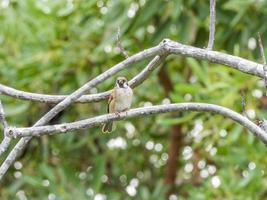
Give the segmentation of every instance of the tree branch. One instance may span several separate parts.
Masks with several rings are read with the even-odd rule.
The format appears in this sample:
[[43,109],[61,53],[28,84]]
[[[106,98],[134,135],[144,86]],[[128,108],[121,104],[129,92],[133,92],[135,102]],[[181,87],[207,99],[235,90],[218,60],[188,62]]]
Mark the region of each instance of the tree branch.
[[[198,48],[186,45],[181,44],[167,39],[164,39],[160,44],[156,46],[138,53],[126,59],[90,81],[74,92],[66,97],[38,121],[35,123],[34,127],[45,125],[49,121],[56,115],[61,111],[74,102],[87,92],[93,87],[102,82],[116,73],[139,61],[158,55],[164,56],[170,54],[178,54],[183,56],[187,56],[202,60],[202,59],[221,64],[229,66],[243,72],[261,77],[264,77],[263,69],[263,65],[235,56],[230,55],[223,53]],[[3,163],[0,168],[0,181],[13,162],[19,155],[25,147],[32,137],[30,136],[21,139],[16,145]],[[254,124],[253,122],[249,121],[250,123],[248,129],[256,130],[255,134],[257,134],[260,139],[265,142],[265,132]],[[252,126],[255,126],[259,129],[256,129]]]
[[212,50],[213,48],[215,37],[215,32],[216,16],[216,0],[210,0],[210,20],[209,35],[209,39],[207,48],[208,50]]
[[[211,51],[179,43],[166,39],[164,43],[165,49],[161,50],[161,54],[168,55],[168,52],[179,55],[192,57],[197,59],[206,60],[216,63],[222,64],[233,68],[245,73],[264,78],[263,65],[250,61],[246,59],[215,51]],[[33,101],[37,101],[45,103],[58,103],[63,100],[68,96],[66,95],[50,95],[33,93],[21,91],[4,85],[0,84],[0,92],[6,95],[16,98]],[[135,87],[140,84],[146,79],[150,72],[154,69],[153,62],[157,65],[156,57],[142,72],[130,81],[131,87]],[[100,101],[107,98],[110,94],[110,91],[101,93],[82,96],[74,101],[77,103],[87,103]],[[143,80],[140,82],[136,81],[137,77]]]
[[5,118],[5,115],[3,107],[1,100],[0,101],[0,123],[2,123],[4,131],[4,138],[1,143],[0,146],[0,156],[7,150],[10,144],[11,140],[11,138],[5,134],[5,130],[9,127],[7,122]]
[[[206,60],[216,63],[225,65],[231,67],[240,71],[246,73],[260,77],[264,79],[263,65],[250,61],[246,59],[215,51],[210,51],[206,49],[203,49],[175,42],[168,39],[165,39],[163,43],[164,48],[159,49],[155,50],[161,55],[165,54],[166,55],[169,53],[181,55],[187,57],[192,57],[197,59]],[[46,103],[58,103],[64,100],[68,95],[51,95],[32,93],[22,91],[9,87],[0,84],[0,92],[6,95],[25,100],[36,101]],[[83,103],[96,102],[105,99],[109,96],[110,92],[105,92],[97,94],[86,95],[82,96],[74,101],[77,103]],[[147,66],[149,72],[151,66]],[[141,83],[135,83],[134,87]],[[135,81],[136,76],[130,83]],[[136,63],[132,61],[130,64]],[[143,60],[139,59],[136,61]],[[153,48],[160,47],[157,46]],[[141,74],[138,76],[142,76]],[[146,78],[144,75],[144,79]]]
[[263,78],[263,65],[254,62],[246,59],[231,55],[215,51],[211,51],[187,45],[172,41],[168,39],[164,39],[163,42],[165,50],[172,54],[176,54],[181,55],[187,57],[191,57],[202,60],[207,60],[211,62],[225,65],[233,68],[245,73],[257,76]]
[[261,38],[260,33],[258,33],[258,41],[260,48],[260,53],[262,58],[263,64],[263,70],[264,84],[267,91],[267,64],[265,55],[263,45]]
[[[231,67],[240,71],[246,73],[260,77],[264,79],[263,65],[254,62],[246,59],[215,51],[211,51],[187,45],[172,41],[168,39],[164,39],[162,47],[157,46],[152,48],[157,48],[154,53],[153,50],[151,56],[158,54],[167,56],[170,53],[180,55],[187,57],[191,57],[202,60],[207,60],[211,62],[225,65]],[[68,95],[51,95],[32,93],[22,91],[11,88],[0,84],[0,92],[6,95],[25,100],[36,101],[47,103],[58,103],[64,100]],[[110,92],[104,92],[104,93],[85,95],[74,101],[78,103],[83,103],[96,102],[105,99],[109,96]],[[129,65],[146,58],[140,58],[135,61],[131,60],[131,63],[128,63],[126,67]],[[134,79],[129,82],[136,82]],[[134,86],[131,87],[136,87],[139,83]],[[149,71],[149,67],[147,66]],[[138,76],[142,76],[141,74]]]
[[267,144],[267,133],[262,129],[254,123],[245,117],[238,113],[227,108],[220,106],[212,104],[202,103],[179,103],[175,104],[161,105],[154,106],[131,109],[131,110],[117,114],[115,113],[109,114],[105,114],[100,116],[94,117],[88,119],[82,120],[76,122],[59,124],[58,125],[42,126],[26,128],[9,128],[8,131],[9,136],[16,137],[20,136],[24,137],[33,136],[51,135],[60,133],[64,133],[80,129],[89,128],[100,125],[107,122],[112,121],[126,119],[134,117],[144,116],[156,114],[161,113],[173,112],[178,111],[195,111],[210,112],[222,115],[231,119],[237,122],[246,128],[250,131],[264,143]]
[[[121,70],[126,68],[131,65],[141,60],[155,56],[164,54],[163,49],[163,44],[158,45],[158,46],[148,49],[142,51],[128,58],[106,71],[96,77],[82,86],[82,87],[75,91],[64,99],[64,100],[59,103],[34,124],[33,127],[45,125],[47,123],[55,116],[61,111],[74,102],[93,87],[102,82],[113,75]],[[21,153],[28,143],[32,137],[25,137],[19,140],[19,141],[12,150],[2,164],[0,168],[0,181],[8,169],[15,160]]]
[[4,138],[1,143],[0,146],[0,156],[5,152],[6,152],[9,146],[12,139],[10,137],[4,136]]
[[[23,100],[27,100],[40,102],[45,103],[52,103],[50,104],[58,103],[63,100],[68,96],[66,95],[50,95],[34,93],[27,92],[19,90],[0,84],[0,93],[16,98],[22,99]],[[150,73],[156,68],[160,65],[165,58],[165,56],[161,55],[163,56],[155,56],[153,60],[149,62],[149,64],[137,75],[132,79],[129,81],[129,85],[133,88],[143,83],[144,80],[146,80]],[[75,103],[85,103],[98,102],[100,101],[108,98],[111,92],[112,91],[107,91],[100,93],[96,94],[84,95],[75,101]]]
[[4,111],[3,106],[1,100],[0,101],[0,123],[2,123],[4,129],[8,127],[8,124],[6,120]]

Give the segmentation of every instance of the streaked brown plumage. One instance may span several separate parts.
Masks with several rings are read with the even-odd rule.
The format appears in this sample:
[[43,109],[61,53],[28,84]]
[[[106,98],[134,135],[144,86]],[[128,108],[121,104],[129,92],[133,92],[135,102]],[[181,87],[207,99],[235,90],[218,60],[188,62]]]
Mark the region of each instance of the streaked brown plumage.
[[[133,93],[131,88],[129,86],[126,78],[124,77],[118,77],[116,81],[116,85],[111,94],[108,101],[108,113],[113,113],[126,111],[130,108],[132,100]],[[113,127],[112,128],[113,123],[111,122],[107,122],[109,123],[105,123],[102,129],[103,134],[104,133],[108,133],[111,132]]]

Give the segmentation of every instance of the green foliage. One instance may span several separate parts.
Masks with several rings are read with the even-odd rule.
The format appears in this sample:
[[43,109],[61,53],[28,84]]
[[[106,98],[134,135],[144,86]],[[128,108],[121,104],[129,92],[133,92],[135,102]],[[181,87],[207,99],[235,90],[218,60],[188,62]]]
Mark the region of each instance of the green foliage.
[[[267,183],[266,170],[266,147],[250,133],[232,121],[221,116],[204,113],[184,113],[175,119],[167,114],[116,122],[116,131],[109,135],[103,135],[99,127],[67,134],[33,139],[20,158],[9,171],[0,189],[1,199],[23,199],[23,194],[30,199],[92,199],[96,196],[106,195],[108,200],[129,199],[165,199],[165,194],[170,188],[164,183],[169,142],[170,126],[174,124],[181,124],[184,137],[184,147],[179,159],[176,182],[173,192],[180,199],[265,199]],[[0,79],[3,84],[26,91],[51,94],[69,94],[92,78],[124,59],[116,47],[117,28],[120,27],[123,46],[130,55],[157,44],[165,37],[187,44],[202,47],[207,46],[209,21],[209,5],[207,0],[145,0],[133,1],[129,0],[113,1],[92,0],[88,1],[76,0],[27,0],[23,1],[13,0],[7,1],[1,0],[0,5]],[[174,85],[174,91],[170,94],[171,102],[195,101],[212,103],[228,107],[238,112],[242,112],[241,91],[245,91],[248,112],[262,118],[267,116],[266,111],[256,93],[266,93],[259,79],[224,66],[179,56],[169,56],[164,65]],[[224,52],[260,62],[259,49],[252,47],[258,31],[262,34],[263,42],[267,45],[266,25],[267,15],[267,5],[265,1],[253,0],[222,0],[217,2],[217,15],[215,49]],[[52,107],[47,105],[22,101],[1,95],[8,121],[12,125],[20,127],[30,126]],[[166,95],[159,83],[156,71],[140,86],[134,90],[135,96],[133,107],[142,106],[147,103],[160,104]],[[76,104],[64,111],[53,123],[58,123],[78,120],[106,112],[106,102],[91,104]],[[125,75],[129,79],[139,72],[148,61],[136,64],[118,75]],[[114,84],[115,76],[96,88],[91,92],[109,90]],[[120,148],[112,147],[113,143],[120,144]],[[8,8],[4,2],[9,2]],[[193,171],[188,170],[193,165]]]

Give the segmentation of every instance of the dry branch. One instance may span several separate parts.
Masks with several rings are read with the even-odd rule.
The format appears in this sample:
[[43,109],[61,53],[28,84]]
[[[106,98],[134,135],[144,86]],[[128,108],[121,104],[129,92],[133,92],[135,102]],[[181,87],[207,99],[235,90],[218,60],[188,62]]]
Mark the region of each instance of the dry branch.
[[258,35],[258,40],[260,48],[260,53],[262,58],[263,64],[263,68],[264,84],[267,91],[267,64],[265,55],[264,50],[264,49],[262,41],[262,40],[259,32]]
[[11,137],[23,137],[34,136],[51,135],[61,133],[65,133],[71,131],[98,126],[109,121],[120,120],[135,117],[145,116],[150,115],[161,113],[173,112],[178,111],[195,111],[210,112],[222,115],[231,119],[237,122],[246,128],[250,131],[255,134],[256,137],[260,139],[263,143],[267,144],[267,133],[262,129],[254,123],[245,117],[238,113],[230,109],[220,106],[212,104],[200,103],[179,103],[175,104],[161,105],[146,107],[132,109],[126,112],[102,115],[79,121],[70,123],[66,123],[55,125],[43,126],[24,128],[9,128],[8,131]]
[[[264,78],[263,65],[246,59],[215,51],[212,51],[191,46],[175,42],[165,38],[163,45],[156,51],[161,55],[174,54],[181,55],[187,57],[191,57],[202,60],[207,60],[211,62],[225,65],[238,70],[242,72]],[[58,103],[64,100],[68,95],[51,95],[32,93],[22,91],[9,87],[0,84],[0,93],[13,97],[25,100],[36,101],[46,103]],[[78,103],[83,103],[96,102],[105,99],[109,96],[110,92],[103,92],[103,93],[87,95],[82,96],[74,101]],[[134,87],[140,84],[136,79],[139,77],[144,77],[141,79],[146,79],[150,72],[154,67],[152,63],[157,62],[155,57],[155,60],[151,63],[142,71],[143,75],[141,74],[138,75],[130,81],[131,87]],[[153,48],[160,47],[157,46]],[[159,63],[155,63],[156,65]]]
[[4,129],[8,127],[8,124],[5,117],[5,114],[1,100],[0,101],[0,123],[2,123]]
[[[109,69],[90,81],[68,96],[64,97],[60,97],[62,101],[53,108],[38,121],[35,124],[32,128],[36,128],[39,130],[38,126],[43,126],[61,111],[71,104],[76,101],[86,93],[93,87],[94,87],[105,80],[121,70],[124,69],[137,62],[157,55],[163,56],[163,58],[169,54],[176,54],[188,57],[192,57],[198,59],[205,60],[229,66],[240,71],[260,77],[264,77],[263,69],[263,65],[238,57],[215,51],[211,51],[206,49],[202,49],[178,43],[165,38],[160,44],[154,47],[138,53],[126,59],[122,62]],[[203,104],[176,104],[165,107],[160,105],[156,110],[153,108],[138,108],[140,109],[145,109],[138,112],[137,108],[129,112],[131,117],[142,115],[159,113],[162,112],[193,110],[198,111],[211,111],[210,108],[202,107]],[[238,122],[251,131],[262,141],[266,144],[266,133],[259,127],[241,115],[230,110],[219,106],[222,109],[218,110],[218,106],[212,105],[212,112],[219,113],[232,119]],[[16,145],[3,163],[0,168],[0,180],[14,161],[19,155],[25,147],[32,137],[31,135],[27,137],[23,137]],[[110,115],[102,116],[101,120],[97,117],[90,119],[98,119],[97,124],[105,122],[109,120],[115,120],[128,116],[123,116],[126,114],[121,114],[120,118],[115,118],[117,117],[111,114]],[[49,130],[60,132],[64,132],[65,128],[59,125],[56,130],[49,128]],[[108,92],[103,94],[103,99],[108,96]],[[142,81],[146,79],[146,76],[140,78]],[[88,127],[84,123],[82,128]],[[92,121],[89,123],[96,125]],[[149,75],[148,70],[146,75]]]
[[210,0],[210,20],[209,33],[209,37],[207,49],[210,50],[212,50],[214,45],[215,36],[215,32],[216,18],[216,0]]
[[0,146],[0,156],[6,151],[7,151],[8,148],[10,144],[11,140],[11,138],[6,136],[4,136],[4,138],[1,143]]
[[[68,96],[62,101],[53,108],[34,124],[33,127],[45,125],[47,123],[55,116],[61,111],[63,110],[78,99],[92,88],[118,72],[141,60],[152,57],[158,55],[164,55],[163,49],[163,45],[159,45],[142,51],[130,57],[119,63],[113,67],[99,75]],[[0,167],[0,181],[8,169],[15,160],[22,152],[32,137],[25,137],[20,139],[18,143],[14,147]]]
[[1,100],[0,101],[0,123],[2,123],[4,131],[4,137],[0,145],[0,156],[7,150],[10,144],[11,140],[11,138],[5,134],[5,130],[9,127],[5,117],[5,114]]
[[212,51],[191,46],[172,41],[168,39],[165,39],[164,46],[165,48],[169,53],[181,55],[187,57],[191,57],[202,60],[207,60],[211,62],[225,65],[245,73],[257,76],[263,78],[263,65],[246,59],[231,55],[223,53],[216,51]]
[[[5,95],[24,100],[35,101],[45,103],[49,103],[53,104],[58,103],[63,100],[68,96],[66,95],[52,95],[33,93],[23,91],[19,90],[0,84],[0,92]],[[134,78],[129,81],[129,85],[133,88],[134,88],[143,83],[144,79],[145,81],[149,75],[154,69],[158,67],[163,60],[164,60],[165,56],[155,56],[153,60],[149,62],[149,64],[137,75]],[[82,96],[75,101],[75,103],[85,103],[98,102],[108,98],[111,92],[112,91],[108,91],[104,92],[95,94],[85,95]]]

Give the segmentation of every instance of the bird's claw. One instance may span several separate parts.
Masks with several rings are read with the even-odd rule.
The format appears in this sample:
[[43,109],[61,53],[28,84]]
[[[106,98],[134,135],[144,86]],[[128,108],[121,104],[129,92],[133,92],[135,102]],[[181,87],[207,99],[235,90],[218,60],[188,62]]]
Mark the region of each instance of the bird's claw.
[[115,114],[118,118],[120,116],[120,112],[115,112]]

